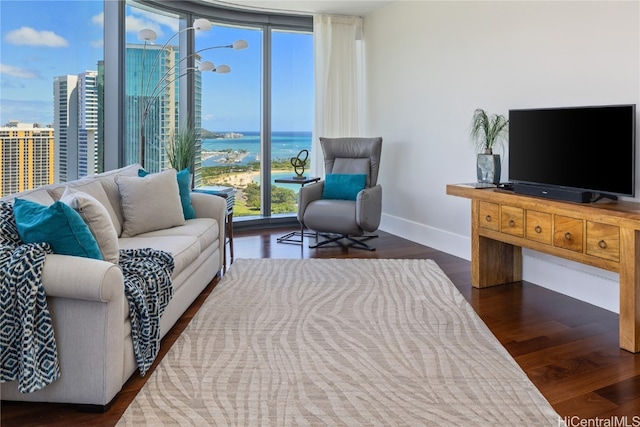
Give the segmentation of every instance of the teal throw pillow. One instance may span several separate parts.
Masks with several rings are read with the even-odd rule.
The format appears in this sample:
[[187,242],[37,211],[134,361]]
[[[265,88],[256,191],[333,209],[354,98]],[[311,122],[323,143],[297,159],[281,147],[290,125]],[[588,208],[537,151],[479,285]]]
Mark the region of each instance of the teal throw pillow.
[[191,187],[191,175],[189,169],[183,169],[177,173],[177,180],[179,189],[179,193],[183,210],[185,220],[191,219],[195,218],[195,211],[191,203],[190,195]]
[[98,245],[89,228],[78,213],[65,203],[57,201],[48,207],[25,199],[18,199],[14,202],[13,211],[19,236],[24,243],[35,243],[46,242],[50,245],[54,253],[58,254],[76,256],[102,260],[103,258]]
[[356,200],[358,193],[365,188],[366,182],[366,174],[326,174],[322,196],[323,200],[324,199]]
[[[189,169],[186,168],[177,173],[177,180],[179,189],[179,193],[183,211],[184,219],[186,220],[195,218],[195,210],[192,205],[190,197],[191,187],[191,175]],[[138,177],[144,177],[150,173],[143,169],[138,169]]]

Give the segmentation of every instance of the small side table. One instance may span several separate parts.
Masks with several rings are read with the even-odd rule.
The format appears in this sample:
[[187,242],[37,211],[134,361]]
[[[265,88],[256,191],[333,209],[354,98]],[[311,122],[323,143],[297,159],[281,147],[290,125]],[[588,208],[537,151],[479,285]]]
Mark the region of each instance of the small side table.
[[234,259],[233,240],[233,212],[235,201],[236,189],[232,187],[218,186],[201,186],[192,190],[196,192],[215,195],[226,199],[226,214],[225,234],[224,238],[225,240],[223,258],[223,272],[226,273],[226,245],[229,244],[230,256],[230,264],[232,264]]
[[[304,234],[304,226],[301,222],[300,227],[300,231],[294,231],[277,238],[277,243],[283,243],[298,244],[302,245],[303,241]],[[304,177],[300,178],[294,177],[289,178],[281,178],[273,180],[275,183],[294,184],[298,184],[302,187],[307,184],[312,183],[318,182],[320,179],[320,177]],[[299,239],[295,238],[299,235]]]

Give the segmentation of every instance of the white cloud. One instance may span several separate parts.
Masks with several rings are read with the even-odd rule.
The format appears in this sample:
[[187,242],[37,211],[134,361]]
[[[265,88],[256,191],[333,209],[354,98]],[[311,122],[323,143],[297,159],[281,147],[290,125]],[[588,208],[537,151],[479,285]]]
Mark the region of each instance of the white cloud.
[[94,24],[96,24],[101,27],[104,28],[104,13],[102,12],[97,15],[96,15],[91,18],[91,22]]
[[126,30],[130,33],[137,34],[140,30],[145,29],[151,29],[156,32],[159,37],[163,34],[159,24],[145,19],[141,19],[135,16],[130,15],[126,17]]
[[161,15],[149,11],[141,10],[136,10],[137,14],[142,16],[147,23],[146,27],[156,29],[148,25],[160,26],[164,26],[168,27],[171,33],[176,33],[179,29],[179,22],[177,18],[169,16]]
[[32,79],[39,78],[39,74],[35,71],[26,69],[4,64],[0,64],[0,75],[7,75],[13,77],[28,79]]
[[53,47],[67,47],[69,44],[67,40],[51,31],[39,31],[29,27],[21,27],[20,29],[11,31],[8,32],[5,37],[5,41],[11,44],[18,45],[42,46]]

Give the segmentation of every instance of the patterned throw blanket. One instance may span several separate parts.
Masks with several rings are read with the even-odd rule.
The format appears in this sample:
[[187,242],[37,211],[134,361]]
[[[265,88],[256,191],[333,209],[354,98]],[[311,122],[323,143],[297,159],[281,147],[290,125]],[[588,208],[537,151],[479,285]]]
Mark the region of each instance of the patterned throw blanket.
[[[41,275],[47,253],[52,253],[51,246],[45,243],[25,244],[20,240],[15,223],[12,204],[0,201],[0,382],[18,381],[18,390],[24,394],[36,391],[57,380],[61,375],[58,360],[53,325],[46,301],[46,295],[41,280]],[[141,376],[147,372],[158,354],[160,343],[160,318],[173,294],[171,277],[174,267],[173,257],[166,252],[148,249],[120,250],[120,265],[124,276],[125,292],[129,306],[134,352]]]
[[124,275],[125,294],[128,300],[134,352],[141,376],[145,375],[157,356],[160,346],[160,319],[173,294],[171,275],[174,269],[174,259],[170,253],[148,248],[140,249],[120,250],[120,259],[119,263]]

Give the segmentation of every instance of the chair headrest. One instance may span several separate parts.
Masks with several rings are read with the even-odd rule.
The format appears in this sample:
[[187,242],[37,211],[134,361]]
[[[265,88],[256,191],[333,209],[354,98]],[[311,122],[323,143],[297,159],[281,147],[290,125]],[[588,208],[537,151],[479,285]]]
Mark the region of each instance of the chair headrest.
[[[323,150],[325,162],[325,169],[326,173],[367,173],[367,187],[375,186],[377,182],[381,153],[382,137],[374,137],[370,138],[360,137],[353,137],[331,138],[320,137],[320,142]],[[334,171],[334,167],[339,170]]]

